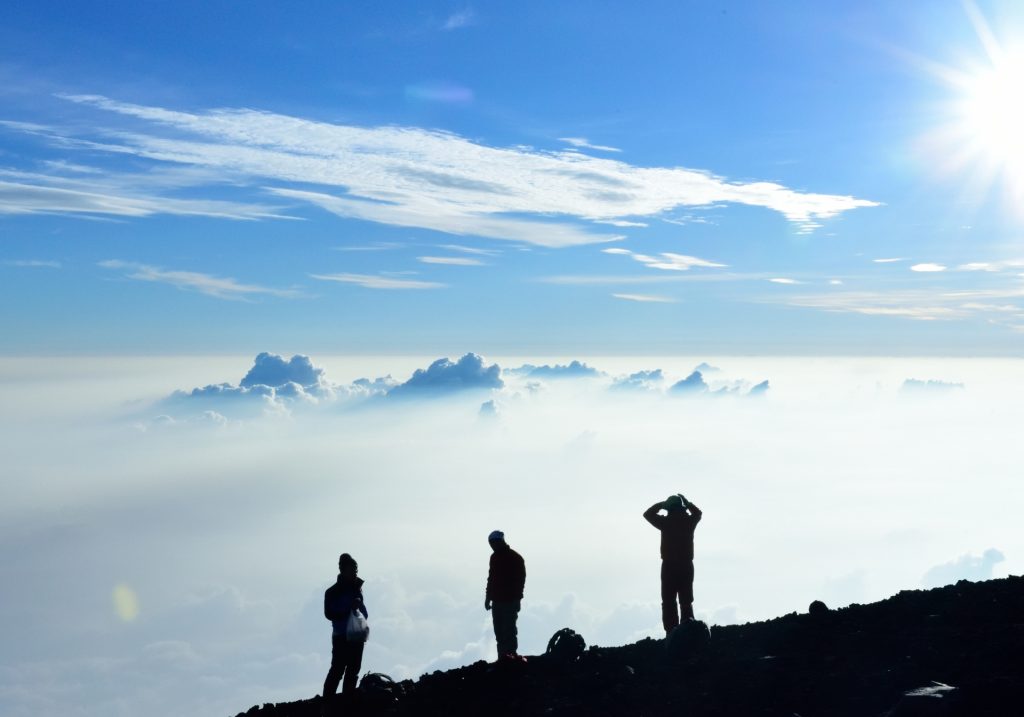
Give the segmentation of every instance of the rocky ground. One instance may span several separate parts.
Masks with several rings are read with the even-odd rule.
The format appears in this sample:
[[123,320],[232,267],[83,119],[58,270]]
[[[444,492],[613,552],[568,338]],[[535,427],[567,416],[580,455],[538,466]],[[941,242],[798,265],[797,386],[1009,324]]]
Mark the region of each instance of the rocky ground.
[[[360,697],[357,714],[462,717],[533,715],[554,717],[620,715],[640,717],[664,715],[729,716],[972,717],[1024,715],[1024,577],[1013,577],[979,583],[966,582],[927,591],[905,591],[878,603],[794,613],[764,622],[712,628],[709,641],[697,630],[673,641],[671,651],[664,640],[646,640],[620,647],[590,647],[576,660],[567,662],[548,656],[531,657],[526,664],[495,665],[482,662],[447,672],[437,672],[387,688],[375,688],[368,682]],[[321,713],[319,698],[304,701],[257,706],[241,714],[262,717],[312,717]]]

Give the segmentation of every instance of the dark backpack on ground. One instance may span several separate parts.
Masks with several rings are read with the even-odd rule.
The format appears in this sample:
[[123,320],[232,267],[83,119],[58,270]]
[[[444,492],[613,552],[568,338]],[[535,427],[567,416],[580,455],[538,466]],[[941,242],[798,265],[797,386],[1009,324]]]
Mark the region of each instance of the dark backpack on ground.
[[366,673],[362,679],[359,686],[363,702],[375,709],[382,709],[396,705],[405,693],[404,685],[397,683],[385,673]]
[[586,644],[584,638],[570,628],[563,628],[555,633],[549,641],[544,654],[560,662],[567,663],[575,662],[581,657],[586,648]]

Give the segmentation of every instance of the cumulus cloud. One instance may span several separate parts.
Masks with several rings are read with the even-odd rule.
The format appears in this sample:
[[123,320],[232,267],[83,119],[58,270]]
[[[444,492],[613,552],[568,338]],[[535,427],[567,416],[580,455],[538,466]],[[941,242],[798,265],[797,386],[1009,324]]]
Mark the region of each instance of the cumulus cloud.
[[492,399],[482,403],[479,410],[479,416],[483,419],[496,419],[499,415],[499,408],[497,403]]
[[689,394],[706,393],[709,388],[701,372],[696,370],[685,378],[677,382],[670,387],[669,392],[675,394]]
[[611,390],[615,390],[650,391],[659,389],[664,380],[664,376],[661,369],[655,369],[653,370],[644,370],[633,373],[623,377],[615,378],[610,387]]
[[565,378],[594,377],[602,375],[600,371],[578,360],[574,360],[567,364],[543,365],[537,366],[526,364],[516,369],[509,369],[510,373],[517,373],[526,375],[527,377],[552,379]]
[[[65,95],[64,99],[107,114],[93,133],[37,127],[31,131],[70,151],[136,156],[158,164],[192,168],[216,177],[186,187],[196,191],[211,183],[231,181],[235,186],[321,207],[341,216],[394,225],[512,240],[554,247],[607,241],[619,238],[596,230],[597,223],[659,216],[678,207],[733,203],[770,209],[808,232],[827,219],[856,208],[876,206],[877,202],[848,196],[800,192],[772,182],[733,182],[706,171],[676,167],[643,167],[608,158],[591,157],[575,151],[545,152],[523,147],[493,147],[443,131],[391,126],[365,127],[336,124],[247,109],[222,109],[192,112],[120,102],[96,95]],[[109,180],[120,188],[103,196],[85,197],[83,191],[40,186],[12,188],[0,184],[0,206],[5,211],[60,211],[142,215],[163,211],[212,213],[218,205],[197,206],[194,200],[177,200],[156,192],[144,197],[131,194],[134,176],[125,174]],[[434,101],[467,101],[473,96],[464,88],[411,88],[412,97]],[[53,199],[35,208],[30,192],[66,193],[65,206]],[[252,216],[260,212],[251,207],[220,206],[224,216]],[[296,185],[321,187],[321,191],[299,190]],[[118,126],[132,119],[131,132]],[[9,125],[8,131],[29,131]]]
[[116,260],[99,261],[99,266],[105,268],[123,270],[126,278],[139,281],[168,284],[177,288],[196,292],[216,298],[230,300],[246,300],[253,295],[266,295],[284,298],[294,298],[300,296],[300,292],[293,289],[279,289],[250,284],[241,283],[232,278],[214,276],[206,273],[190,271],[170,270],[139,263]]
[[306,388],[317,387],[325,382],[323,369],[314,366],[308,356],[300,355],[295,355],[286,361],[279,355],[263,352],[256,356],[253,366],[241,380],[238,386],[245,387],[251,387],[257,385],[263,385],[271,387],[280,387],[289,383],[294,383]]
[[488,390],[501,388],[505,385],[500,377],[501,369],[497,364],[487,365],[483,357],[473,353],[467,353],[454,363],[447,358],[438,359],[425,369],[417,369],[409,380],[392,388],[386,395],[401,398],[423,396],[442,395],[469,390]]
[[989,548],[980,556],[972,554],[964,554],[952,561],[932,567],[922,577],[921,582],[924,587],[939,587],[957,582],[962,579],[973,581],[987,580],[992,578],[995,566],[1004,561],[1006,556],[996,548]]
[[[336,384],[328,380],[323,369],[314,365],[308,356],[297,354],[286,360],[278,355],[264,352],[257,355],[252,366],[236,386],[229,383],[210,384],[188,390],[176,391],[160,403],[161,407],[191,411],[184,419],[193,425],[203,419],[220,425],[228,420],[221,414],[229,414],[233,417],[249,417],[257,415],[287,415],[291,410],[303,406],[314,406],[339,402],[350,403],[384,395],[398,384],[390,376],[374,379],[360,378],[348,385]],[[155,423],[170,425],[180,421],[178,416],[159,417]]]
[[944,265],[934,263],[919,263],[911,266],[909,270],[916,272],[923,272],[925,273],[942,272],[948,268]]
[[751,396],[757,396],[766,394],[769,389],[770,385],[767,379],[755,385],[749,390],[748,395]]

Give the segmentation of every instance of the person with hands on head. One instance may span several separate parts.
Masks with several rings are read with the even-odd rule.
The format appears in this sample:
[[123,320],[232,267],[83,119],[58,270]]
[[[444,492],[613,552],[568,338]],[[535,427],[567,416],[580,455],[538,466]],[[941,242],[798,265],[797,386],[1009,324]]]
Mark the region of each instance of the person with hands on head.
[[702,516],[701,510],[681,494],[674,494],[665,501],[656,503],[646,510],[643,515],[646,520],[661,532],[661,589],[663,626],[667,635],[684,619],[693,619],[694,541],[694,531]]
[[517,619],[523,597],[526,574],[525,563],[522,557],[508,545],[502,532],[496,529],[487,537],[492,551],[490,558],[484,605],[486,611],[491,611],[499,661],[516,660],[525,662],[525,658],[518,656]]
[[323,686],[323,715],[331,714],[331,708],[339,682],[344,678],[341,698],[349,704],[354,698],[364,647],[363,640],[348,640],[347,629],[350,615],[357,610],[366,618],[368,614],[361,591],[364,581],[358,577],[358,564],[347,552],[339,557],[339,574],[335,583],[326,590],[324,598],[324,615],[332,624],[332,661]]

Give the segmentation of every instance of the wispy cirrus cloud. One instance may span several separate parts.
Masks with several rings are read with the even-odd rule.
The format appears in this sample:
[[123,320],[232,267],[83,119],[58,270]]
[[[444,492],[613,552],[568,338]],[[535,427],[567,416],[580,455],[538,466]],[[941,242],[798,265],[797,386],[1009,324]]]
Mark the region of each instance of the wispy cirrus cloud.
[[381,275],[372,275],[349,273],[337,273],[335,274],[310,274],[311,278],[324,281],[329,281],[352,284],[372,289],[387,290],[412,290],[446,288],[446,284],[435,282],[419,280],[397,278]]
[[1007,270],[1016,270],[1024,268],[1024,260],[1000,260],[996,261],[973,262],[957,265],[956,271],[968,271],[999,272]]
[[883,264],[888,263],[893,263],[906,261],[906,259],[901,257],[890,257],[888,258],[878,258],[872,259],[872,263],[879,263]]
[[[776,212],[805,231],[848,210],[878,205],[873,201],[849,196],[800,192],[772,182],[733,182],[706,171],[675,167],[644,167],[609,158],[592,157],[575,151],[549,152],[529,148],[488,146],[447,132],[411,127],[342,125],[247,109],[225,109],[191,112],[119,102],[97,95],[66,95],[64,99],[101,112],[92,132],[36,127],[32,131],[71,152],[142,158],[159,165],[202,170],[188,190],[200,194],[218,181],[200,178],[209,174],[243,190],[316,206],[347,218],[554,247],[613,241],[623,237],[601,230],[602,223],[633,222],[681,207],[729,203],[760,207]],[[189,205],[177,205],[162,192],[136,197],[125,190],[113,196],[48,202],[51,211],[88,211],[143,215],[165,210],[188,211]],[[26,211],[33,199],[23,196],[7,196],[7,211]],[[271,212],[221,208],[223,216],[275,215]],[[214,206],[193,208],[212,213]],[[8,131],[29,131],[8,125]]]
[[617,153],[622,151],[621,149],[609,146],[592,144],[586,138],[578,137],[563,137],[558,140],[577,148],[584,149],[590,149],[598,151],[611,152]]
[[442,244],[437,248],[453,251],[483,256],[496,256],[502,253],[500,250],[494,249],[487,249],[454,244]]
[[478,259],[466,257],[434,256],[421,256],[416,258],[422,263],[442,265],[463,266],[482,266],[486,263]]
[[636,302],[645,303],[676,303],[676,300],[670,297],[656,295],[621,293],[613,293],[612,296],[619,299]]
[[476,21],[476,15],[472,9],[468,8],[453,13],[447,17],[440,28],[445,31],[450,31],[472,26]]
[[788,285],[795,285],[803,283],[792,278],[782,277],[775,277],[768,279],[769,282],[777,284]]
[[718,263],[686,255],[669,252],[658,253],[657,257],[638,253],[619,247],[612,247],[602,250],[603,253],[627,256],[651,268],[672,271],[687,271],[693,267],[716,268],[725,268],[726,264]]
[[2,262],[5,266],[25,268],[52,268],[57,269],[62,268],[61,262],[50,260],[6,260]]
[[123,270],[125,278],[141,281],[167,284],[183,290],[193,291],[216,298],[228,300],[247,300],[254,296],[264,295],[282,298],[298,298],[302,293],[293,289],[280,289],[251,284],[241,283],[232,278],[219,277],[204,273],[191,271],[171,270],[140,263],[117,260],[106,260],[98,263],[102,268]]
[[889,316],[928,321],[968,319],[974,317],[982,317],[994,323],[1012,325],[1024,322],[1024,286],[1011,286],[987,289],[932,291],[913,289],[899,289],[886,291],[834,292],[829,294],[790,296],[785,301],[788,305],[821,309],[826,311],[878,316]]
[[209,217],[239,220],[251,220],[271,218],[282,219],[286,217],[270,207],[263,205],[200,199],[181,199],[157,196],[133,196],[128,188],[99,191],[84,188],[92,183],[83,183],[82,187],[51,186],[45,183],[8,182],[0,180],[0,215],[51,214],[69,214],[144,217],[160,214]]

